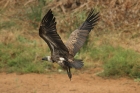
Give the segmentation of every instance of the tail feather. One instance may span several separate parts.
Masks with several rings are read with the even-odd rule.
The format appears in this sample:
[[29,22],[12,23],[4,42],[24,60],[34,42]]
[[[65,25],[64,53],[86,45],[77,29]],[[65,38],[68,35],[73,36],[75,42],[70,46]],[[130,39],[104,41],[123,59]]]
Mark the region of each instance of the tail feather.
[[74,67],[75,69],[79,69],[83,67],[83,65],[84,65],[82,60],[79,60],[75,59],[74,62],[71,62],[71,67]]

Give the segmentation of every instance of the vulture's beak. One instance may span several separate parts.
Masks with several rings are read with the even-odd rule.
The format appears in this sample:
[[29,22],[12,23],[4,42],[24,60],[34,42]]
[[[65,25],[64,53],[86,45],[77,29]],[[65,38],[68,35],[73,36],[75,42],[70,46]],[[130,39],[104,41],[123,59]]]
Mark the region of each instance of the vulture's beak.
[[42,60],[47,61],[48,61],[48,58],[47,57],[43,57]]

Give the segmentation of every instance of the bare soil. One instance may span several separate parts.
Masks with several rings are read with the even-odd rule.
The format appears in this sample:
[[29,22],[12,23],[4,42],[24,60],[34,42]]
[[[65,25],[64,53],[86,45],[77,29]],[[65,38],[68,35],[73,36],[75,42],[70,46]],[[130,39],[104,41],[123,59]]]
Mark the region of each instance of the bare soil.
[[73,76],[72,80],[70,81],[66,74],[28,74],[18,75],[14,73],[13,74],[9,74],[1,73],[0,76],[0,93],[140,93],[140,83],[138,82],[134,82],[134,80],[133,79],[125,78],[121,78],[113,79],[109,78],[107,79],[97,76],[94,74],[86,74],[86,73],[74,75]]

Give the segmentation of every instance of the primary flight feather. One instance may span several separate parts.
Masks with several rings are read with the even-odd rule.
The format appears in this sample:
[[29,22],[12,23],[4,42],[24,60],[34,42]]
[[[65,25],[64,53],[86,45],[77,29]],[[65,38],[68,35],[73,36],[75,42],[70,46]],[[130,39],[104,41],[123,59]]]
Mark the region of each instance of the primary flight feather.
[[94,14],[94,10],[91,10],[87,18],[79,28],[72,32],[69,38],[65,44],[63,42],[57,32],[55,18],[53,14],[52,13],[51,8],[43,18],[41,22],[41,24],[39,30],[39,34],[42,39],[47,43],[51,51],[51,56],[48,56],[41,59],[44,60],[48,60],[46,61],[56,62],[60,65],[65,69],[66,69],[68,76],[71,80],[72,76],[70,68],[73,68],[71,67],[78,69],[82,67],[83,65],[83,64],[82,60],[76,59],[74,57],[77,52],[78,52],[85,42],[90,32],[94,27],[99,19],[99,12],[95,13]]

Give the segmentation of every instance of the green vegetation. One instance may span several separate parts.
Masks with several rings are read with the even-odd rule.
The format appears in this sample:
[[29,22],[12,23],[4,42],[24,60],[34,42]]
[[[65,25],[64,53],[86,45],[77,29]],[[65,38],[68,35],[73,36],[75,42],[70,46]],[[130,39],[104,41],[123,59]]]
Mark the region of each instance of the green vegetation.
[[123,76],[138,77],[136,78],[140,77],[140,54],[132,50],[125,49],[121,47],[114,47],[110,45],[105,45],[97,47],[96,47],[89,51],[93,51],[90,55],[93,59],[95,61],[99,60],[103,62],[104,66],[103,64],[104,71],[103,74],[106,76]]
[[34,41],[29,40],[21,36],[18,36],[16,42],[17,43],[9,43],[5,45],[4,43],[1,43],[0,46],[1,51],[0,52],[1,57],[0,58],[0,71],[10,72],[27,73],[32,72],[41,73],[45,72],[45,70],[43,70],[49,68],[47,67],[47,63],[43,62],[41,62],[41,56],[40,58],[41,54],[43,57],[44,50],[43,50],[37,46],[36,42]]
[[[41,0],[31,1],[31,3],[26,0],[23,1],[21,0],[21,3],[17,2],[17,4],[13,4],[13,2],[10,2],[9,5],[1,6],[0,12],[0,21],[1,19],[0,26],[0,72],[5,72],[12,73],[10,72],[25,73],[45,73],[49,71],[49,70],[53,71],[53,69],[61,69],[57,64],[56,68],[55,65],[48,62],[41,61],[41,58],[46,55],[50,55],[50,51],[46,44],[38,35],[38,29],[41,19],[44,14],[48,9],[52,8],[55,16],[56,17],[58,32],[64,41],[67,39],[71,32],[80,26],[82,22],[86,19],[88,10],[83,7],[78,10],[65,8],[70,4],[64,3],[59,3],[55,0]],[[100,4],[101,2],[99,0],[95,7],[96,10],[100,11],[101,18],[98,24],[90,34],[85,44],[79,53],[77,53],[76,58],[83,59],[85,63],[84,69],[94,69],[95,65],[94,64],[98,62],[103,70],[102,76],[127,76],[135,78],[139,81],[140,75],[140,54],[134,50],[140,50],[133,44],[137,45],[139,41],[138,37],[139,35],[138,29],[139,25],[136,24],[137,16],[132,16],[132,19],[129,15],[129,11],[133,12],[134,9],[139,10],[137,6],[133,7],[128,11],[122,11],[126,9],[118,10],[121,11],[114,16],[112,12],[113,11],[118,12],[116,8],[112,8],[112,11],[103,7],[102,5],[107,5],[105,4]],[[131,14],[137,15],[137,10]],[[63,9],[62,5],[64,5],[64,9]],[[122,8],[124,7],[117,5]],[[125,12],[126,14],[121,15]],[[124,6],[126,5],[121,4]],[[107,7],[110,5],[106,6]],[[89,7],[92,8],[94,7]]]

